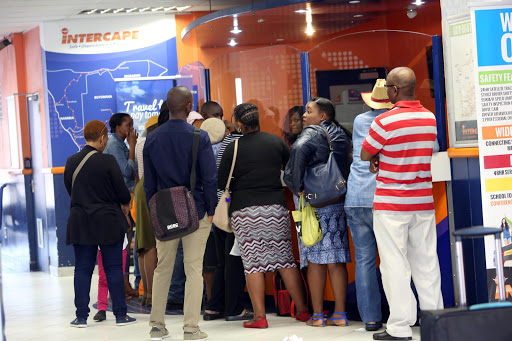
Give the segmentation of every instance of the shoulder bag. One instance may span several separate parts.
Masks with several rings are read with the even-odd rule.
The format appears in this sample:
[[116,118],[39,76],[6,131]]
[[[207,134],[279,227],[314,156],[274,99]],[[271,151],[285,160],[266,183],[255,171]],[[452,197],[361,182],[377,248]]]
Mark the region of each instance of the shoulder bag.
[[213,218],[213,224],[222,230],[229,233],[233,232],[231,225],[231,221],[229,215],[229,211],[230,203],[231,199],[229,189],[230,191],[230,184],[236,161],[238,146],[238,138],[234,143],[234,151],[232,163],[226,186],[225,190],[220,199],[215,211]]
[[164,189],[157,192],[149,201],[149,207],[151,219],[156,239],[163,241],[171,240],[183,237],[196,231],[199,227],[199,220],[194,198],[192,192],[194,190],[196,182],[196,167],[200,136],[200,129],[195,128],[194,133],[192,153],[193,151],[193,159],[190,180],[190,189],[184,186],[180,186]]
[[73,173],[72,178],[72,184],[71,188],[73,188],[75,180],[77,176],[85,164],[88,159],[94,154],[98,152],[96,150],[92,150],[83,158]]
[[319,126],[326,134],[330,152],[327,162],[313,167],[307,167],[304,178],[304,190],[306,199],[311,205],[319,207],[328,202],[335,202],[335,199],[341,198],[346,192],[346,180],[340,170],[334,156],[331,137],[328,131],[323,127]]

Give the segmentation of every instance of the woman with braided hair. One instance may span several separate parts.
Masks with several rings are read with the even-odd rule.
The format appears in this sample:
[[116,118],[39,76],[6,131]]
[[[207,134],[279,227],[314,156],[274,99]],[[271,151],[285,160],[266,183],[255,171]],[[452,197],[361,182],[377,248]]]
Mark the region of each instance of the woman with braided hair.
[[[292,298],[295,302],[297,309],[296,319],[306,322],[310,317],[307,308],[299,273],[295,263],[292,250],[289,213],[280,176],[282,167],[288,162],[289,150],[284,141],[277,136],[260,131],[258,109],[254,104],[242,103],[235,108],[234,113],[235,126],[243,135],[238,141],[238,147],[231,185],[231,203],[229,212],[235,236],[238,240],[249,293],[254,311],[254,318],[243,325],[247,328],[267,328],[268,324],[266,319],[264,298],[265,292],[265,272],[279,271]],[[226,147],[219,167],[218,186],[222,191],[226,185],[234,154],[234,141]]]

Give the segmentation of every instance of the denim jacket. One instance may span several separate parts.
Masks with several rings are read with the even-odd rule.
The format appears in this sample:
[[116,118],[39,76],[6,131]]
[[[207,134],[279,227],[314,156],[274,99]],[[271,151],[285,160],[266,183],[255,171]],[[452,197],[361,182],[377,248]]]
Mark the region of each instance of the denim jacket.
[[[327,162],[329,155],[329,148],[326,134],[320,127],[313,125],[305,128],[291,148],[290,155],[284,174],[284,181],[294,194],[302,192],[304,188],[304,175],[307,167],[310,167]],[[342,128],[335,125],[330,121],[324,121],[319,124],[328,130],[331,137],[335,159],[345,179],[349,177],[350,166],[352,159],[352,147],[350,134]]]
[[114,133],[110,137],[107,143],[107,145],[103,153],[105,154],[109,154],[114,156],[121,170],[126,185],[130,191],[133,191],[135,187],[134,180],[135,182],[135,162],[129,158],[129,150],[125,143],[118,135]]

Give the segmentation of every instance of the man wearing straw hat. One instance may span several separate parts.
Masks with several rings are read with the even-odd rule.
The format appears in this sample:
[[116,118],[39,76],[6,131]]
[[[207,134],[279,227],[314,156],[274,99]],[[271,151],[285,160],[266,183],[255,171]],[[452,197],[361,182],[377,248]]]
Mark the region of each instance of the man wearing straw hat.
[[372,212],[373,198],[376,188],[376,174],[372,174],[369,170],[369,161],[361,161],[360,154],[363,142],[369,131],[372,123],[376,117],[385,112],[393,106],[388,97],[384,79],[377,80],[372,92],[361,93],[362,99],[371,110],[358,115],[354,121],[352,138],[353,146],[353,160],[348,181],[345,205],[345,210],[355,249],[356,269],[356,288],[358,309],[367,331],[376,331],[382,327],[381,298],[376,269],[377,245],[373,229],[373,216]]
[[415,98],[416,77],[412,69],[405,67],[397,67],[388,74],[386,85],[388,97],[394,104],[393,108],[375,119],[362,146],[361,159],[370,161],[371,171],[377,172],[377,186],[374,198],[374,230],[379,251],[383,286],[390,308],[390,315],[386,325],[386,331],[372,335],[374,340],[412,340],[412,329],[417,317],[417,302],[411,288],[411,276],[416,288],[422,310],[438,310],[443,308],[440,271],[437,250],[435,207],[432,192],[431,159],[436,142],[437,132],[435,115],[424,107]]

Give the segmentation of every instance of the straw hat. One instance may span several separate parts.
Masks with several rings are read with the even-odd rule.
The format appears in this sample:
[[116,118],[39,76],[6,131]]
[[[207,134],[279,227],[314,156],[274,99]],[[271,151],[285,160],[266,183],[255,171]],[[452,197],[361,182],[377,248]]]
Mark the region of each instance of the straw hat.
[[158,124],[158,115],[154,115],[156,116],[151,116],[147,121],[145,127],[145,129],[147,129],[152,126],[156,124]]
[[225,135],[226,129],[225,125],[223,121],[217,118],[210,118],[206,120],[201,124],[201,129],[204,130],[208,133],[211,143],[211,144],[215,144],[221,142],[223,139]]
[[393,107],[393,105],[390,101],[387,94],[386,83],[386,79],[377,79],[374,87],[372,92],[362,92],[361,95],[364,102],[370,107],[374,109],[389,109]]

